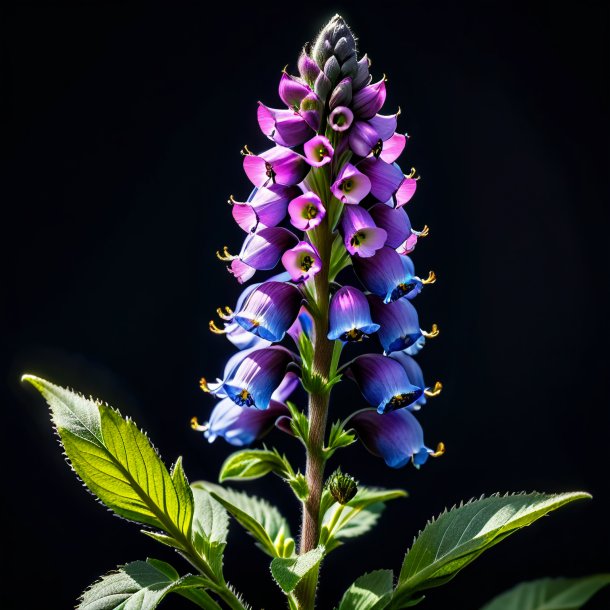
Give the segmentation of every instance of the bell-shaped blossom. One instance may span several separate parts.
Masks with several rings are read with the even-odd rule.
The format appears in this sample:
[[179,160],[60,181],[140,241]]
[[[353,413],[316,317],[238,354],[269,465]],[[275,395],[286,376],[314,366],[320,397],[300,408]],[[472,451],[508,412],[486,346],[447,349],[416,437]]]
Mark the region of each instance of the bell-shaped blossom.
[[398,248],[412,235],[410,219],[404,209],[395,209],[383,203],[378,203],[370,208],[369,212],[376,226],[385,230],[387,234],[385,245],[394,249]]
[[[378,297],[374,295],[369,295],[368,299],[373,320],[380,325],[378,336],[385,353],[388,354],[406,349],[416,344],[422,336],[417,312],[414,306],[406,299],[402,299],[386,304]],[[414,385],[418,385],[413,378],[411,380]]]
[[369,404],[375,407],[380,414],[412,406],[423,393],[423,388],[418,387],[411,384],[405,370],[400,363],[388,357],[377,354],[365,354],[358,357],[352,361],[347,370],[346,374],[357,383],[361,392]]
[[368,300],[361,291],[351,286],[344,286],[333,295],[330,303],[328,340],[340,340],[344,342],[353,342],[360,341],[379,329],[379,325],[372,321]]
[[245,349],[234,354],[229,358],[225,365],[222,379],[218,378],[213,382],[208,381],[204,376],[200,380],[200,386],[203,391],[210,394],[220,399],[228,397],[224,386],[225,381],[228,380],[233,370],[250,354],[254,353],[258,348],[251,348],[249,349]]
[[311,93],[311,88],[303,81],[284,72],[283,72],[281,77],[278,91],[280,99],[290,108],[299,108],[302,101],[304,99]]
[[267,348],[250,351],[237,365],[230,373],[223,384],[224,393],[240,407],[254,407],[264,410],[268,408],[273,393],[278,387],[284,378],[287,366],[296,359],[295,354],[280,346],[272,346]]
[[322,267],[322,262],[316,249],[309,242],[301,241],[293,248],[286,251],[282,257],[282,263],[294,282],[298,282],[305,281],[319,272]]
[[241,202],[231,199],[233,217],[242,230],[248,233],[255,231],[259,226],[266,227],[274,227],[285,218],[289,201],[301,191],[296,187],[289,187],[278,184],[272,184],[267,187],[255,188],[246,202]]
[[367,176],[357,169],[354,165],[347,163],[342,169],[335,182],[331,187],[331,191],[335,197],[345,204],[358,204],[371,190],[371,182]]
[[297,316],[302,302],[302,296],[299,290],[291,284],[283,282],[271,281],[261,284],[250,293],[241,307],[234,315],[234,321],[251,333],[272,342],[280,341]]
[[379,143],[381,140],[379,135],[375,129],[367,122],[363,121],[357,121],[353,126],[349,134],[349,145],[351,150],[357,155],[363,157],[367,157]]
[[376,252],[374,256],[366,258],[354,257],[352,261],[355,273],[368,291],[383,298],[385,304],[404,297],[413,298],[421,291],[422,281],[411,273],[411,261],[400,255],[391,248],[384,247]]
[[321,167],[331,162],[334,152],[334,150],[329,140],[324,136],[318,135],[305,142],[304,147],[305,156],[308,164],[314,167]]
[[400,168],[394,164],[387,163],[381,159],[373,156],[369,156],[358,163],[358,169],[369,178],[371,187],[370,192],[378,201],[384,202],[389,200],[398,190],[405,179],[405,177]]
[[384,247],[387,236],[387,232],[383,229],[377,227],[370,214],[363,208],[359,206],[346,206],[343,211],[341,222],[341,232],[343,236],[346,249],[352,256],[356,255],[360,257],[369,257],[374,256],[375,252]]
[[427,400],[427,396],[435,396],[440,393],[442,386],[438,381],[432,389],[425,384],[423,372],[421,368],[414,358],[403,351],[399,351],[391,354],[390,357],[398,361],[403,366],[412,384],[423,388],[424,392],[416,402],[417,408],[418,408],[426,404]]
[[369,119],[375,116],[384,104],[386,97],[386,93],[385,78],[378,82],[364,87],[353,95],[351,107],[356,117],[363,119]]
[[386,141],[381,140],[378,152],[376,151],[378,157],[385,162],[391,164],[395,162],[404,150],[407,142],[407,136],[399,133],[395,133]]
[[295,185],[301,182],[309,170],[309,166],[303,157],[289,148],[282,146],[276,146],[258,155],[252,154],[245,154],[243,162],[244,171],[252,183],[257,187],[268,186],[275,183],[289,186]]
[[313,343],[315,339],[314,332],[314,321],[313,317],[306,307],[302,306],[300,311],[293,325],[289,328],[287,332],[293,340],[297,348],[300,344],[301,336],[304,335]]
[[353,415],[349,421],[350,425],[356,432],[359,438],[368,450],[374,455],[381,457],[387,465],[393,468],[400,468],[404,466],[410,461],[417,467],[425,463],[432,452],[424,443],[422,427],[412,413],[404,408],[381,415],[372,409],[362,410]]
[[241,284],[251,278],[256,270],[269,270],[275,267],[284,251],[297,242],[296,236],[288,230],[281,227],[268,227],[247,236],[238,257],[227,256],[226,260],[231,260],[229,270]]
[[326,214],[326,210],[318,195],[311,191],[307,191],[301,195],[291,200],[287,207],[291,223],[296,228],[305,231],[312,229],[319,225]]
[[338,106],[329,114],[328,123],[333,130],[339,132],[343,132],[349,129],[354,119],[353,113],[349,108],[342,106]]
[[381,140],[385,142],[393,136],[396,130],[397,126],[398,113],[391,115],[383,115],[377,114],[367,121],[370,126],[374,128]]
[[302,144],[312,136],[313,130],[306,120],[296,111],[289,109],[278,109],[270,108],[259,102],[257,117],[260,129],[266,136],[277,144],[286,147],[294,147]]

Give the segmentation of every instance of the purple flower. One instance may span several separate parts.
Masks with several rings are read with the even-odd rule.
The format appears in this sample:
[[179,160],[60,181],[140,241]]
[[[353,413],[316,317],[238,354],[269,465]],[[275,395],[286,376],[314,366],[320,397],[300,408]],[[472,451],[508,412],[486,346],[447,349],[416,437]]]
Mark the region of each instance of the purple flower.
[[369,156],[358,163],[358,169],[364,173],[369,178],[371,186],[370,193],[379,201],[385,202],[389,200],[397,191],[405,179],[404,175],[400,169],[395,165],[387,163],[381,159],[373,156]]
[[310,87],[301,80],[283,72],[281,78],[278,92],[281,99],[289,108],[298,109],[300,106],[302,101],[312,92]]
[[296,236],[286,229],[279,227],[268,227],[247,236],[238,257],[231,256],[225,248],[225,256],[216,253],[221,260],[231,260],[229,270],[237,279],[242,284],[254,275],[255,270],[266,270],[273,269],[277,264],[283,252],[297,241]]
[[319,272],[322,267],[322,262],[315,248],[307,242],[301,241],[293,248],[286,251],[282,257],[282,263],[290,275],[292,280],[296,282],[305,281]]
[[223,388],[229,398],[238,405],[244,407],[254,407],[264,410],[268,408],[273,392],[277,389],[284,377],[288,364],[295,361],[295,354],[280,346],[272,346],[267,348],[250,351],[232,370],[223,384]]
[[303,52],[299,58],[298,63],[298,69],[301,76],[310,85],[314,83],[317,77],[320,72],[320,69],[314,60],[310,57],[304,52]]
[[425,463],[432,451],[424,445],[423,431],[418,421],[408,409],[401,409],[381,415],[371,409],[366,409],[358,412],[351,417],[350,424],[357,433],[359,438],[365,446],[372,454],[383,458],[386,464],[393,468],[401,468],[411,460],[416,467]]
[[209,382],[204,376],[200,380],[200,387],[204,392],[209,393],[218,398],[226,398],[227,396],[224,386],[225,381],[229,378],[232,371],[250,354],[254,353],[259,348],[253,348],[249,349],[245,349],[232,355],[226,363],[224,369],[222,379],[217,378],[215,382]]
[[337,291],[331,299],[329,315],[329,327],[328,340],[340,340],[346,342],[353,342],[360,341],[379,329],[379,325],[372,322],[368,301],[362,292],[350,286],[344,286]]
[[383,247],[385,243],[387,235],[386,230],[376,227],[371,215],[363,208],[359,206],[346,206],[343,211],[341,222],[341,231],[343,235],[345,246],[350,255],[357,255],[360,257],[370,257],[374,255],[376,251]]
[[349,108],[342,106],[337,106],[331,113],[328,120],[328,123],[334,131],[343,132],[347,130],[352,124],[354,117],[353,113]]
[[348,77],[340,81],[333,91],[330,97],[329,104],[331,111],[337,107],[348,107],[352,99],[352,79]]
[[[378,336],[385,353],[389,354],[406,349],[416,344],[422,336],[416,309],[407,299],[402,299],[386,304],[378,296],[368,295],[372,318],[380,327]],[[415,380],[410,378],[413,385],[418,385]]]
[[442,389],[442,385],[440,382],[436,382],[434,389],[428,387],[425,383],[422,369],[419,365],[411,356],[401,350],[400,352],[391,353],[390,357],[398,361],[404,368],[411,383],[416,386],[424,388],[424,392],[416,402],[415,410],[426,404],[428,395],[430,397],[438,395]]
[[385,304],[403,297],[412,298],[421,291],[422,283],[420,279],[413,276],[410,266],[412,262],[406,257],[400,256],[392,248],[384,247],[376,252],[374,256],[368,258],[354,257],[352,261],[355,273],[363,284],[370,292],[383,298]]
[[267,186],[276,183],[288,186],[295,185],[302,181],[310,168],[303,157],[290,149],[283,146],[276,146],[258,155],[253,154],[246,151],[243,162],[244,170],[251,182],[257,187]]
[[365,87],[353,95],[352,102],[352,109],[355,115],[362,119],[369,119],[375,116],[384,104],[386,96],[385,78],[378,82]]
[[280,223],[286,216],[288,202],[300,191],[295,187],[288,187],[278,184],[273,184],[266,188],[255,188],[246,202],[240,202],[230,198],[233,217],[239,226],[247,233],[255,231],[260,224],[264,227],[273,227]]
[[368,122],[362,121],[357,121],[353,126],[349,134],[349,145],[352,151],[357,155],[363,157],[367,157],[379,143],[382,140],[377,132]]
[[418,238],[418,233],[412,232],[407,239],[396,248],[397,253],[401,255],[407,255],[414,251]]
[[377,114],[368,120],[369,125],[373,127],[378,134],[380,139],[383,141],[389,140],[394,134],[396,130],[398,113],[393,115],[383,115]]
[[396,201],[396,207],[401,207],[407,203],[408,203],[415,193],[417,185],[417,180],[413,178],[409,177],[404,177],[404,179],[397,191],[395,195]]
[[308,164],[314,167],[321,167],[329,163],[332,159],[334,152],[334,150],[329,141],[325,136],[318,135],[305,142],[304,146],[305,156]]
[[356,382],[368,403],[377,408],[377,412],[381,414],[411,406],[423,394],[423,388],[418,387],[411,384],[404,368],[396,360],[377,354],[364,354],[353,360],[346,372],[347,376]]
[[299,114],[293,110],[277,109],[270,108],[259,102],[259,107],[257,113],[258,122],[261,130],[266,136],[277,144],[286,147],[291,147],[303,144],[307,139],[311,137],[313,130],[304,118]]
[[290,216],[291,224],[296,228],[305,231],[312,229],[319,225],[326,214],[326,210],[323,205],[319,197],[311,191],[308,191],[294,199],[288,204],[288,212]]
[[382,141],[381,148],[378,156],[385,162],[391,164],[395,162],[398,157],[402,154],[407,142],[407,136],[395,132],[387,141]]
[[387,204],[379,203],[370,208],[369,212],[376,226],[385,230],[387,234],[386,245],[394,249],[398,248],[412,235],[411,230],[411,224],[408,215],[404,209],[396,209],[389,207]]
[[314,320],[312,314],[304,307],[302,307],[297,318],[291,327],[287,331],[293,340],[298,347],[300,339],[303,334],[309,338],[313,343],[314,339]]
[[299,290],[291,284],[282,282],[270,281],[261,284],[249,294],[242,306],[234,315],[234,321],[251,333],[272,342],[280,341],[297,316],[302,302],[302,296]]
[[363,174],[354,166],[348,163],[342,169],[334,184],[331,187],[331,191],[343,204],[357,204],[371,191],[371,183],[368,177]]

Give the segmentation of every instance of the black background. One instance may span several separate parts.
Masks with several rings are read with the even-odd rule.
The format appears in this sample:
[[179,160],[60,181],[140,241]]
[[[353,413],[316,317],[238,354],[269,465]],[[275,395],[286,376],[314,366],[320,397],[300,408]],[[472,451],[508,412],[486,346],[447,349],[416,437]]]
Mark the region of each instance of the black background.
[[[137,527],[112,517],[84,491],[64,462],[40,398],[17,381],[26,370],[107,400],[145,428],[168,462],[183,453],[189,477],[213,479],[230,448],[221,440],[210,446],[188,428],[192,414],[204,420],[213,402],[197,388],[198,377],[218,375],[230,350],[228,343],[206,331],[215,306],[233,303],[240,290],[213,255],[220,245],[238,249],[242,236],[224,202],[230,193],[243,198],[249,191],[238,150],[246,143],[259,151],[266,145],[254,119],[257,99],[278,107],[276,85],[284,64],[294,66],[301,46],[337,10],[346,16],[372,60],[374,76],[389,75],[387,112],[402,106],[401,127],[413,136],[402,167],[416,166],[423,179],[408,210],[415,227],[431,226],[431,236],[420,243],[413,259],[422,274],[434,268],[440,279],[417,302],[424,328],[438,321],[442,335],[427,346],[420,358],[429,382],[441,378],[446,389],[420,413],[429,445],[444,439],[448,454],[420,469],[392,471],[357,445],[340,454],[347,468],[363,482],[408,488],[412,498],[391,505],[375,531],[333,553],[324,565],[319,607],[330,608],[356,576],[380,566],[398,569],[404,553],[427,518],[459,500],[500,490],[589,490],[595,499],[562,510],[489,552],[447,586],[429,593],[428,608],[478,608],[485,600],[523,579],[552,575],[578,576],[609,569],[608,488],[608,181],[608,9],[606,3],[539,4],[404,2],[367,4],[262,2],[209,8],[199,3],[150,7],[93,2],[16,4],[2,18],[3,186],[2,222],[3,344],[3,555],[12,565],[2,584],[3,608],[69,608],[87,585],[117,564],[150,556],[168,559],[186,570],[180,559],[139,534]],[[268,578],[268,561],[234,525],[230,537],[226,574],[256,607],[282,608],[280,590]],[[280,481],[268,478],[242,487],[272,497],[298,528],[298,507]],[[364,403],[347,383],[335,395],[333,418]],[[272,437],[298,461],[302,453],[278,432]]]

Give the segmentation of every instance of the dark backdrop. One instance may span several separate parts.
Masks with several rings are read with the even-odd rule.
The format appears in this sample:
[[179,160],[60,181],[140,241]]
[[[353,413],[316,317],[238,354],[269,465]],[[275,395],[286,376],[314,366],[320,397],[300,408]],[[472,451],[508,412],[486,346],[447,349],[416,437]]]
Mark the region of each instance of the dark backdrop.
[[[422,468],[391,471],[357,445],[342,453],[352,473],[364,482],[408,488],[412,498],[391,505],[377,530],[335,552],[326,563],[320,591],[321,608],[330,608],[355,577],[378,566],[398,569],[405,550],[428,517],[457,501],[500,490],[589,490],[596,499],[563,510],[492,550],[443,589],[429,593],[429,608],[473,608],[519,580],[550,575],[583,575],[608,568],[608,377],[607,332],[608,10],[604,3],[581,3],[560,9],[557,4],[376,2],[357,7],[347,3],[225,3],[224,12],[197,4],[148,8],[96,2],[16,4],[2,18],[3,178],[2,232],[3,298],[3,506],[2,549],[13,568],[2,584],[3,608],[25,607],[16,599],[27,592],[29,608],[68,608],[87,585],[114,565],[150,555],[181,562],[95,503],[65,465],[40,398],[17,381],[26,370],[106,399],[146,428],[168,462],[183,453],[190,478],[214,478],[229,448],[222,440],[211,446],[188,428],[192,414],[204,420],[212,402],[197,389],[197,378],[219,374],[230,350],[224,339],[208,334],[206,325],[217,305],[233,303],[239,290],[213,254],[220,245],[238,249],[241,237],[224,202],[231,193],[243,198],[250,188],[241,171],[241,146],[264,147],[255,119],[256,100],[278,105],[276,87],[283,65],[294,65],[300,48],[335,11],[343,12],[373,60],[373,73],[389,75],[388,110],[402,106],[401,127],[412,135],[404,166],[415,165],[424,179],[408,209],[415,227],[428,223],[432,235],[419,245],[414,258],[422,273],[434,268],[440,280],[417,299],[424,327],[438,321],[443,333],[420,355],[428,380],[442,379],[445,391],[420,414],[430,445],[444,439],[448,454]],[[226,573],[257,607],[281,608],[279,590],[268,579],[268,562],[234,526],[230,538]],[[268,493],[297,524],[297,506],[281,483],[270,479],[247,485],[255,493]],[[334,409],[340,414],[363,404],[350,387],[339,390]],[[274,438],[298,460],[302,455],[277,433]]]

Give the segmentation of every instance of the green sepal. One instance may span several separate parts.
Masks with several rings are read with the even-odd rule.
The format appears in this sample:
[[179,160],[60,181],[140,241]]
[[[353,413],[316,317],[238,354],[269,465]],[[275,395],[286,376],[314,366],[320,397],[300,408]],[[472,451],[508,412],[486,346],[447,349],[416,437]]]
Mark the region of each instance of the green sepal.
[[353,444],[356,440],[355,434],[350,430],[346,431],[343,427],[343,421],[339,420],[331,425],[327,447],[324,450],[327,459],[331,457],[337,449],[343,448]]
[[277,557],[271,561],[271,572],[275,581],[285,593],[292,593],[299,583],[312,569],[317,568],[324,556],[325,550],[323,546],[318,547],[302,555],[291,558],[283,558]]
[[286,404],[290,412],[291,418],[290,426],[295,436],[301,440],[306,447],[307,445],[309,434],[309,421],[306,415],[298,409],[298,407],[293,403],[288,400]]
[[298,499],[305,501],[309,495],[309,491],[307,482],[305,477],[302,473],[298,472],[287,481]]
[[552,495],[538,493],[509,495],[501,496],[497,495],[473,501],[445,512],[428,524],[415,540],[403,563],[391,608],[401,608],[408,601],[420,596],[421,591],[442,585],[449,581],[463,568],[485,551],[521,528],[529,525],[541,517],[573,501],[590,498],[589,494],[581,492]]

